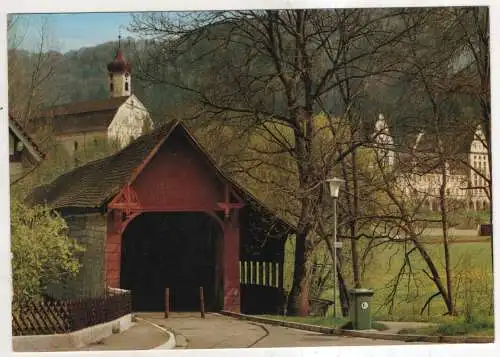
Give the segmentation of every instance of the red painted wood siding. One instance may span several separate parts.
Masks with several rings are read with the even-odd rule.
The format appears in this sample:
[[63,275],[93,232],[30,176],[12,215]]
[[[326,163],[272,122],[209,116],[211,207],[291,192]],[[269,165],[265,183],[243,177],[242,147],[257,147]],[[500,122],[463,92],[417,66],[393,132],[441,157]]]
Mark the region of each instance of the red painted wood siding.
[[[217,203],[225,201],[225,190],[224,183],[219,180],[213,167],[192,147],[187,138],[174,132],[142,171],[132,185],[137,195],[142,211],[174,212],[191,211],[210,211],[221,210]],[[240,312],[239,244],[239,221],[237,213],[233,213],[232,217],[225,220],[222,225],[224,236],[222,243],[222,252],[219,263],[223,268],[224,304],[224,310]],[[119,216],[110,214],[108,218],[108,229],[106,249],[106,276],[107,284],[112,287],[119,287],[120,281],[121,238]]]
[[120,276],[121,254],[121,244],[122,238],[117,226],[115,219],[117,219],[117,216],[113,214],[109,214],[107,218],[108,219],[107,228],[107,240],[105,248],[106,279],[106,282],[109,287],[118,288],[120,287]]
[[141,206],[145,208],[152,207],[161,207],[165,210],[186,211],[193,211],[207,209],[218,209],[217,202],[222,202],[224,198],[223,184],[216,177],[213,169],[189,143],[186,138],[173,134],[139,175],[132,186],[138,196]]

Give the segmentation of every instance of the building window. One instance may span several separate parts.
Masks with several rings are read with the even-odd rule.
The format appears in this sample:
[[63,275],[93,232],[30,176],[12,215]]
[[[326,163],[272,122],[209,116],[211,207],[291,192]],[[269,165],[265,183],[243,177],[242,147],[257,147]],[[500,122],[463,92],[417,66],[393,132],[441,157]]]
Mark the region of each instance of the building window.
[[74,151],[76,152],[78,148],[78,142],[76,141],[74,141]]
[[128,91],[129,89],[129,83],[127,82],[125,82],[125,91]]
[[114,90],[114,85],[112,81],[110,84],[110,91],[113,92]]

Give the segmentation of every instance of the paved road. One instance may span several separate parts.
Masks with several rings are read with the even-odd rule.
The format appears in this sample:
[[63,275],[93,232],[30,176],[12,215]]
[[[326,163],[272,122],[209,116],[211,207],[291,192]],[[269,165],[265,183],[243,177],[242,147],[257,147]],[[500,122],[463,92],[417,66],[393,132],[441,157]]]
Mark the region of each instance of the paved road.
[[139,321],[135,323],[128,329],[118,334],[114,334],[97,343],[75,350],[84,351],[125,350],[147,350],[156,348],[169,340],[169,335],[160,329],[157,328],[146,322]]
[[201,319],[198,313],[172,313],[168,319],[164,319],[162,313],[140,313],[138,316],[171,330],[176,336],[179,348],[197,349],[220,348],[246,348],[269,347],[308,347],[331,346],[375,345],[387,345],[404,344],[403,342],[371,339],[334,336],[283,327],[259,324],[235,319],[217,314],[207,314],[205,319]]

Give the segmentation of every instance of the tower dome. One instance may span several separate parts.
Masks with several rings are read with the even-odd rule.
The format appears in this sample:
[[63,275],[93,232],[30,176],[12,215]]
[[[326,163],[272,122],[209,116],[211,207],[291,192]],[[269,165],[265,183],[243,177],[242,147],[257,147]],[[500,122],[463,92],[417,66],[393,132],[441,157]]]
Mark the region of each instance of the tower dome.
[[126,72],[130,73],[131,71],[131,67],[129,63],[126,60],[121,49],[119,49],[116,55],[114,60],[107,65],[108,72],[113,73],[122,73]]
[[108,80],[110,93],[112,97],[131,96],[131,66],[125,58],[123,52],[119,46],[114,60],[110,62],[107,66],[108,74]]

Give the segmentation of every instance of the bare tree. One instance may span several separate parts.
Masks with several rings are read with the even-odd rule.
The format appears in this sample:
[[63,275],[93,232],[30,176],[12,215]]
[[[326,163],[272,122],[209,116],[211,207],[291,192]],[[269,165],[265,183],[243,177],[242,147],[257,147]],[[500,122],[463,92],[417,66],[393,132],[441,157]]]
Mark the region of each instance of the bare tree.
[[[313,160],[312,145],[314,126],[314,112],[322,108],[333,92],[350,78],[371,76],[381,68],[366,67],[364,61],[373,61],[398,40],[406,29],[390,25],[390,20],[405,10],[381,10],[377,11],[349,10],[322,11],[316,10],[294,10],[290,11],[250,11],[177,14],[145,14],[136,17],[131,29],[141,33],[157,36],[159,45],[151,52],[150,65],[142,66],[147,79],[184,89],[196,97],[201,111],[206,115],[238,116],[241,120],[270,132],[268,125],[280,125],[292,129],[293,137],[290,142],[275,136],[282,150],[292,157],[297,168],[297,180],[296,195],[299,209],[297,223],[294,278],[289,304],[289,312],[305,315],[308,311],[308,286],[309,274],[308,261],[314,248],[312,233],[317,225],[316,215],[323,202],[323,182],[336,164],[340,162],[362,142],[357,142],[339,153],[335,151],[328,153],[320,166]],[[162,76],[154,69],[181,66],[187,62],[197,71],[196,76],[179,81],[168,75]],[[206,61],[207,56],[216,57],[217,61]],[[235,50],[241,56],[234,56]]]
[[[449,241],[450,216],[454,212],[450,202],[450,180],[452,179],[450,167],[462,166],[462,170],[471,166],[468,156],[459,155],[464,151],[468,152],[470,148],[460,144],[467,141],[469,135],[468,121],[463,119],[463,103],[457,103],[457,98],[463,97],[463,88],[476,88],[473,94],[477,96],[483,115],[483,131],[489,136],[489,46],[487,9],[469,8],[465,9],[442,9],[435,11],[427,10],[428,14],[423,32],[408,31],[407,35],[407,45],[403,48],[407,58],[403,69],[406,79],[412,83],[411,99],[420,99],[420,111],[416,114],[421,127],[425,130],[434,143],[429,152],[423,154],[429,162],[420,164],[431,166],[439,173],[438,188],[438,197],[441,229],[443,237],[444,261],[446,288],[435,273],[421,246],[412,242],[426,262],[430,271],[428,275],[438,289],[437,294],[442,296],[449,314],[456,314],[454,295],[453,271]],[[410,28],[415,21],[419,22],[421,17],[409,16],[404,18]],[[483,178],[491,185],[490,176]],[[465,17],[470,23],[464,24]],[[471,38],[473,32],[475,37]]]
[[56,98],[58,91],[53,86],[52,80],[56,74],[57,67],[62,55],[50,50],[51,41],[50,36],[50,25],[47,18],[44,18],[38,30],[38,39],[32,52],[23,49],[26,45],[26,37],[31,25],[18,17],[12,15],[9,19],[8,30],[9,47],[8,62],[9,96],[9,110],[22,125],[27,125],[30,119],[38,111],[45,105]]

